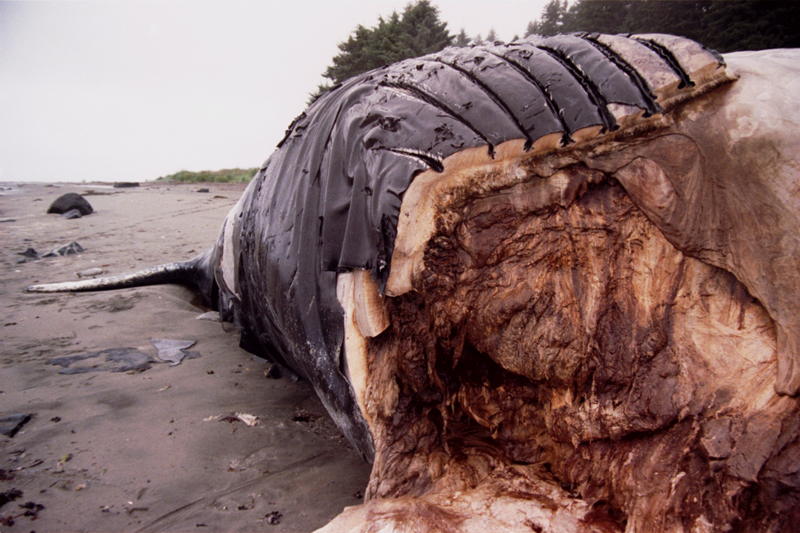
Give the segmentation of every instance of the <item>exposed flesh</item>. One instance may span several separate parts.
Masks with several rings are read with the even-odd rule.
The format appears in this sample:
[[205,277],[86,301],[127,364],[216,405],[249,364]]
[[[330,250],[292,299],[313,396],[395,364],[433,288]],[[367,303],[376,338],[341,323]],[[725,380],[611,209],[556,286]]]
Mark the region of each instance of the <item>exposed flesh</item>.
[[[771,217],[773,228],[744,226],[736,203],[710,205],[704,187],[718,187],[721,174],[731,187],[751,187],[750,200],[767,198],[774,185],[791,179],[792,164],[767,179],[732,174],[741,168],[736,151],[723,155],[698,133],[715,95],[675,114],[682,123],[641,139],[631,147],[613,143],[568,154],[495,165],[467,165],[461,184],[483,183],[484,189],[454,186],[435,189],[438,195],[418,195],[432,206],[425,219],[411,209],[407,218],[432,222],[397,238],[413,243],[386,286],[392,296],[378,303],[388,313],[390,327],[376,335],[362,335],[364,350],[346,354],[367,362],[362,404],[377,446],[375,463],[365,505],[347,510],[323,531],[637,531],[790,530],[800,519],[800,410],[797,399],[776,393],[780,315],[770,311],[737,277],[761,291],[751,272],[789,272],[770,258],[777,249],[758,240],[762,255],[736,259],[758,236],[787,230],[782,253],[796,260],[797,216]],[[728,256],[720,256],[718,243],[700,251],[687,245],[694,258],[678,249],[695,235],[713,233],[710,215],[729,236]],[[797,186],[761,213],[779,212],[796,202]],[[710,177],[697,172],[698,161],[711,166],[737,159]],[[680,208],[699,218],[675,224]],[[791,287],[796,275],[780,282]],[[682,165],[695,171],[675,173]]]

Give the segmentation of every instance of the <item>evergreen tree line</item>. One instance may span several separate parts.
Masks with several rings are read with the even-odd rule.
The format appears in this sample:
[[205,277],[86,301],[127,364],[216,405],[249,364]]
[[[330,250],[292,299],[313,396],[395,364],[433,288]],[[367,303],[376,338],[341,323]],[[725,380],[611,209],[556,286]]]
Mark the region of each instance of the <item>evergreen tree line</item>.
[[718,0],[711,1],[669,0],[581,0],[570,4],[565,0],[551,0],[544,9],[539,19],[529,23],[525,35],[535,34],[546,35],[583,31],[605,33],[667,33],[690,38],[722,53],[741,50],[759,50],[773,48],[800,48],[800,2],[794,1]]
[[[800,47],[800,1],[722,0],[579,0],[569,3],[565,0],[550,0],[539,17],[528,24],[525,34],[552,35],[579,31],[609,33],[669,33],[693,39],[720,52]],[[392,13],[387,20],[381,17],[375,27],[369,28],[359,25],[346,41],[339,44],[340,53],[335,56],[323,75],[329,82],[321,84],[309,100],[314,100],[325,91],[355,75],[405,59],[436,52],[448,46],[467,46],[485,41],[497,41],[497,34],[492,29],[485,38],[468,36],[463,28],[457,35],[450,35],[446,23],[439,20],[438,9],[428,0],[418,0],[407,5],[402,14]]]
[[333,58],[332,63],[322,75],[332,83],[324,83],[319,85],[316,93],[311,95],[312,101],[328,89],[355,75],[405,59],[435,52],[453,44],[455,38],[447,31],[447,23],[439,21],[438,10],[427,0],[420,0],[413,4],[408,4],[400,16],[395,11],[385,21],[381,16],[376,27],[369,28],[359,25],[347,39],[338,45],[340,52]]

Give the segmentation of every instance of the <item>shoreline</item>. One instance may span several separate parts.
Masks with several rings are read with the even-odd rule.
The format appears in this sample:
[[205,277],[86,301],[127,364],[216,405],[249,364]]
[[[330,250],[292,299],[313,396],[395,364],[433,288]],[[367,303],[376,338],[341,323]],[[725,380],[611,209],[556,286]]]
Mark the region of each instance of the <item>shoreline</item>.
[[[3,531],[311,531],[324,525],[348,506],[360,504],[371,469],[342,437],[307,383],[265,378],[268,363],[240,349],[234,326],[196,318],[206,311],[191,292],[181,286],[167,285],[91,293],[29,294],[23,289],[30,284],[77,280],[76,272],[100,268],[104,276],[194,257],[214,244],[224,217],[248,184],[244,183],[179,183],[141,182],[138,188],[114,188],[111,182],[73,183],[4,182],[0,187],[0,234],[3,246],[0,286],[1,370],[0,417],[20,413],[34,415],[13,437],[0,436],[1,492],[20,490],[24,495],[0,508],[0,518],[21,515],[25,503],[44,506],[32,516],[17,516]],[[154,361],[145,371],[104,372],[106,350],[127,348],[157,360],[151,339],[192,340],[195,358],[185,358],[177,366]],[[45,213],[52,200],[68,191],[83,194],[95,209],[91,215],[72,220]],[[41,253],[75,240],[84,253],[24,262],[20,253],[30,246]],[[66,368],[47,363],[63,356],[75,359]],[[237,413],[258,416],[257,425],[248,425]]]

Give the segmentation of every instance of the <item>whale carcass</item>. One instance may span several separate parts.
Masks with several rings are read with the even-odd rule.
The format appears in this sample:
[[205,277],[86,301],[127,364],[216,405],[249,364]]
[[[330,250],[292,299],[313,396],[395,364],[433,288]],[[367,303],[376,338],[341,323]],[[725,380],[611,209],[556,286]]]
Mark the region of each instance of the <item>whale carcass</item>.
[[216,246],[196,259],[111,278],[29,287],[30,291],[95,290],[153,283],[185,283],[241,327],[241,345],[308,380],[347,439],[374,465],[364,505],[349,509],[325,528],[330,531],[417,530],[652,531],[787,530],[800,521],[800,222],[800,52],[785,50],[718,55],[684,38],[656,34],[625,36],[575,34],[451,49],[362,74],[327,92],[298,117],[224,222]]

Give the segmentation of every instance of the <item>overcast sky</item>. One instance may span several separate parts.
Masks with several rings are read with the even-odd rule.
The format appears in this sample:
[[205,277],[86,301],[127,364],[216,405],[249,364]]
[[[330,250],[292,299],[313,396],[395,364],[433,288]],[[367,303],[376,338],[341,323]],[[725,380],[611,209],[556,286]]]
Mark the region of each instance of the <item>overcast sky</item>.
[[[360,23],[370,28],[393,11],[402,12],[409,0],[135,1],[68,1],[0,2],[0,181],[146,181],[184,169],[196,171],[259,166],[272,152],[293,118],[304,110],[309,93],[314,92],[338,47]],[[529,21],[538,18],[547,0],[433,0],[452,35],[464,28],[470,36],[487,34],[492,27],[503,41],[523,34]]]

